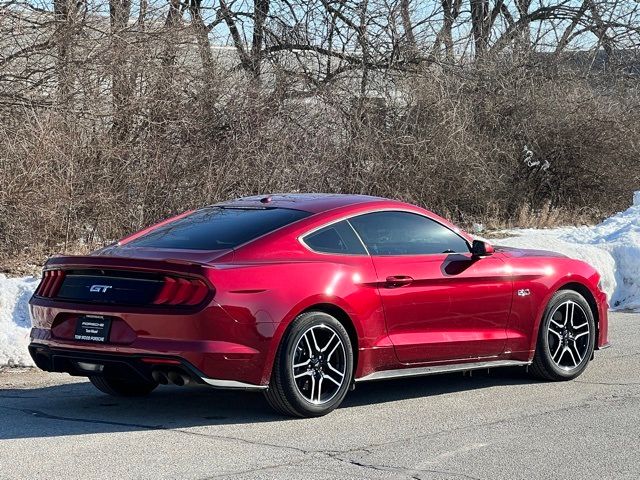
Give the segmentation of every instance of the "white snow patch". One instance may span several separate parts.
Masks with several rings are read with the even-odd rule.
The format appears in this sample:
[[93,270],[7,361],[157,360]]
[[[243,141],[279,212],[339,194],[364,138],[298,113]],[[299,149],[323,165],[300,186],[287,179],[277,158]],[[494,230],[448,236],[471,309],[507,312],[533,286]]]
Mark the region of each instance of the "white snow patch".
[[29,366],[34,365],[27,349],[31,324],[28,307],[28,301],[38,284],[39,280],[33,277],[15,278],[8,278],[0,273],[0,366]]
[[518,235],[507,239],[494,240],[494,244],[525,248],[532,248],[555,251],[591,264],[601,275],[604,289],[607,293],[611,307],[615,309],[628,309],[640,311],[640,191],[634,194],[632,206],[625,211],[618,213],[595,226],[589,226],[540,230],[530,229],[512,230],[507,233]]
[[514,230],[510,232],[521,236],[507,238],[494,241],[496,245],[552,251],[564,254],[569,257],[581,260],[593,266],[601,275],[603,288],[609,299],[615,293],[617,284],[615,275],[616,265],[614,258],[607,250],[591,245],[580,245],[563,240],[560,232],[565,229],[556,229],[543,231],[528,229],[526,230]]

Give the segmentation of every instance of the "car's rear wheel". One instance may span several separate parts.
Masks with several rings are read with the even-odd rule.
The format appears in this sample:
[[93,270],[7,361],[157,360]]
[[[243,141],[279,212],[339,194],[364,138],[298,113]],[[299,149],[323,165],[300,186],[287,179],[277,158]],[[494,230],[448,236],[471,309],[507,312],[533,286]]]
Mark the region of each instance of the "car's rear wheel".
[[540,326],[536,350],[530,371],[535,376],[542,379],[556,381],[573,379],[580,375],[585,369],[593,354],[595,342],[595,321],[589,305],[582,295],[574,291],[568,290],[561,290],[555,293],[546,308]]
[[147,395],[153,391],[158,385],[157,383],[122,379],[105,376],[90,376],[89,379],[96,388],[104,393],[114,396],[134,397]]
[[353,364],[353,352],[348,333],[342,324],[334,317],[324,312],[312,311],[301,314],[296,318],[284,336],[275,359],[271,381],[265,395],[268,402],[277,411],[287,415],[303,417],[312,417],[325,415],[340,405],[346,395],[352,380]]

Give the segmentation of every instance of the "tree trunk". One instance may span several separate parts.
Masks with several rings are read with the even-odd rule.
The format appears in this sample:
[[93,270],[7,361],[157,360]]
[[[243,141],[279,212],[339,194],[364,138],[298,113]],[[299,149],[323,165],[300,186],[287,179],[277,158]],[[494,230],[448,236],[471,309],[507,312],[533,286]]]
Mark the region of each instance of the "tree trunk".
[[481,59],[484,55],[488,47],[490,30],[488,27],[490,22],[490,17],[489,0],[470,0],[471,20],[471,26],[474,43],[476,59]]
[[251,70],[255,79],[259,78],[261,71],[262,53],[262,49],[264,41],[265,25],[270,6],[270,0],[254,0],[254,25],[251,52]]
[[203,20],[201,8],[202,0],[191,0],[190,12],[192,21],[192,25],[194,29],[200,57],[204,72],[205,78],[209,79],[213,78],[215,72],[214,67],[214,63],[211,45],[209,38],[209,30]]
[[593,0],[587,0],[588,7],[591,12],[594,25],[593,32],[598,37],[599,41],[607,55],[608,59],[612,58],[614,51],[612,44],[612,41],[607,32],[609,26],[604,22],[596,4]]
[[570,24],[565,29],[562,36],[558,42],[556,46],[555,53],[560,54],[567,46],[570,42],[574,31],[582,19],[589,5],[589,0],[584,0],[580,8],[576,13]]
[[454,59],[454,46],[452,33],[453,25],[459,14],[462,3],[462,0],[442,0],[442,5],[444,13],[444,18],[442,30],[442,40],[445,46],[445,50],[446,58],[450,61]]
[[529,50],[531,45],[531,31],[529,17],[529,11],[531,3],[531,0],[516,0],[516,5],[520,19],[525,19],[520,28],[519,34],[516,38],[516,45],[520,47],[525,52]]
[[171,102],[173,94],[173,79],[177,56],[178,55],[176,41],[177,27],[181,24],[182,14],[180,7],[180,0],[169,0],[169,8],[165,19],[162,37],[164,45],[160,59],[160,69],[155,80],[150,112],[150,121],[152,126],[157,130],[159,135],[164,134],[169,112],[171,111]]
[[58,82],[57,86],[58,100],[59,104],[65,112],[70,108],[72,85],[73,81],[71,51],[74,27],[73,22],[77,8],[75,0],[54,0],[54,15],[56,22],[56,26],[55,41],[57,49],[56,70]]
[[126,31],[131,11],[131,0],[110,0],[110,19],[112,42],[112,89],[113,117],[112,134],[115,141],[122,141],[131,131],[132,118],[130,109],[133,90],[131,83],[131,77],[128,70]]
[[362,75],[360,85],[360,101],[363,102],[367,94],[369,78],[369,64],[370,60],[369,55],[369,44],[367,23],[368,19],[368,0],[364,0],[361,2],[360,19],[360,23],[358,29],[358,38],[362,51]]
[[410,14],[410,0],[401,0],[400,6],[402,22],[407,46],[407,50],[413,55],[417,55],[417,47]]

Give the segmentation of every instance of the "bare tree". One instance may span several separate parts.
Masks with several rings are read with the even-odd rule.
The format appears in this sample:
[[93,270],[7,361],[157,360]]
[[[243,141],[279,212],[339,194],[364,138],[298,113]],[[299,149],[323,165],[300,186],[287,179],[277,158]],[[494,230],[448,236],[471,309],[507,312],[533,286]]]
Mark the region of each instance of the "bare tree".
[[[440,0],[432,3],[409,0],[165,0],[52,0],[0,0],[0,262],[23,254],[40,259],[61,249],[82,252],[174,212],[241,194],[280,190],[319,190],[375,194],[424,203],[465,223],[479,219],[499,225],[589,221],[627,204],[629,192],[640,182],[640,100],[637,83],[640,60],[640,5],[618,0]],[[548,169],[532,171],[521,161],[523,146]]]
[[56,23],[55,43],[57,47],[56,70],[58,78],[58,100],[60,105],[64,108],[68,108],[71,100],[72,85],[73,81],[73,74],[72,70],[73,66],[72,56],[73,40],[75,29],[74,25],[78,9],[80,5],[73,0],[54,0],[53,6]]
[[130,105],[133,89],[131,83],[131,78],[128,71],[127,38],[128,23],[131,13],[131,0],[109,0],[110,23],[112,43],[112,87],[113,109],[113,122],[112,131],[116,142],[121,140],[131,131],[131,116]]

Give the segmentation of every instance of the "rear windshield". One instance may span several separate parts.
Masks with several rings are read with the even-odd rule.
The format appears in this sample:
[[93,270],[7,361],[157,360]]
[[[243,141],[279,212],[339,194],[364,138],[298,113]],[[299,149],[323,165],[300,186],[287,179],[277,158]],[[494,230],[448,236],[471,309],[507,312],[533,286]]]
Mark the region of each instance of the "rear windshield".
[[127,246],[136,246],[177,249],[210,250],[230,249],[284,226],[311,215],[311,213],[303,211],[283,208],[251,208],[207,207],[161,227],[147,234],[128,243]]

